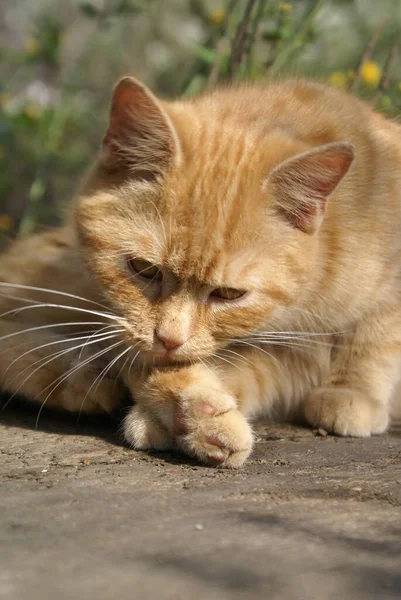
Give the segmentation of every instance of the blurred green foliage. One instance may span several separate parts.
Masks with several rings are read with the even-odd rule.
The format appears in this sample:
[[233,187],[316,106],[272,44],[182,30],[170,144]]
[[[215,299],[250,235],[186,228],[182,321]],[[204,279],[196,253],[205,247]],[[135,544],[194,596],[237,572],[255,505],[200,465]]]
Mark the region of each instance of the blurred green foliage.
[[0,74],[0,240],[29,232],[39,225],[48,226],[59,221],[83,173],[95,155],[106,126],[109,99],[112,87],[120,75],[130,73],[144,80],[158,93],[170,96],[195,94],[222,81],[276,77],[286,73],[314,75],[338,87],[349,88],[392,116],[398,115],[401,105],[401,84],[397,77],[401,59],[396,43],[401,29],[401,3],[397,0],[297,0],[285,2],[274,0],[66,0],[62,4],[56,0],[14,0],[1,6]]

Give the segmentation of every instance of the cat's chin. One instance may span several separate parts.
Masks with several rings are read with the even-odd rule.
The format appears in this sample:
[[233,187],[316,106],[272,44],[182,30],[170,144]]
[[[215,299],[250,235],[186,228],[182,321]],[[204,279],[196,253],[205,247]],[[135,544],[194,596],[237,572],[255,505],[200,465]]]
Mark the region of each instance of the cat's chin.
[[142,362],[149,366],[157,367],[158,368],[178,366],[183,366],[193,364],[194,360],[186,357],[175,356],[168,353],[164,354],[154,353],[147,352],[149,353],[142,353],[141,358]]

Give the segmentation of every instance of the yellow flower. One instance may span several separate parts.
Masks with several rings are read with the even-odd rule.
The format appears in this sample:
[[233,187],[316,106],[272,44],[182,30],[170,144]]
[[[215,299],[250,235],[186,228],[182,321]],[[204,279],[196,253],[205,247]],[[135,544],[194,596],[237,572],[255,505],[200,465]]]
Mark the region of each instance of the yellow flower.
[[362,66],[360,72],[361,78],[364,84],[368,86],[377,86],[380,81],[382,72],[380,66],[376,63],[372,61],[366,61]]
[[42,110],[40,106],[36,104],[28,104],[30,105],[26,106],[24,111],[26,116],[32,120],[36,120],[40,117]]
[[39,50],[40,46],[39,42],[35,39],[34,38],[30,38],[25,42],[24,49],[27,54],[32,55],[36,55]]
[[212,24],[217,26],[222,25],[226,17],[226,13],[224,9],[216,9],[216,10],[209,12],[208,17],[209,20]]
[[1,232],[5,232],[10,231],[13,227],[13,220],[9,215],[5,214],[0,214],[0,230]]
[[329,79],[329,83],[334,87],[341,88],[345,88],[345,87],[347,83],[347,77],[344,72],[339,71],[335,71],[330,75]]
[[280,2],[278,7],[280,12],[285,13],[283,14],[288,14],[291,12],[292,12],[293,7],[291,3],[287,2]]

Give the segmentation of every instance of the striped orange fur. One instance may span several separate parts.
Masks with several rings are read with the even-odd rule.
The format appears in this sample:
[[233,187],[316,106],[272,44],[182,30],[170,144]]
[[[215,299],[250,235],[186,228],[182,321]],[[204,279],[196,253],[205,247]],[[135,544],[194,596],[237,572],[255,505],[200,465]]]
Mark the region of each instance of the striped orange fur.
[[[79,190],[71,214],[63,228],[16,243],[3,257],[0,268],[2,318],[0,322],[0,383],[5,391],[23,393],[28,399],[70,410],[109,411],[120,403],[120,388],[112,385],[115,379],[130,390],[136,402],[125,419],[125,439],[135,448],[176,448],[206,463],[240,467],[251,451],[253,440],[249,419],[262,415],[284,419],[302,418],[309,424],[340,435],[363,436],[384,432],[388,424],[391,400],[399,376],[401,353],[401,173],[401,129],[355,98],[315,82],[296,80],[221,88],[190,100],[166,101],[158,99],[139,81],[125,77],[114,90],[109,127],[97,160]],[[30,300],[49,305],[18,311],[28,294]]]

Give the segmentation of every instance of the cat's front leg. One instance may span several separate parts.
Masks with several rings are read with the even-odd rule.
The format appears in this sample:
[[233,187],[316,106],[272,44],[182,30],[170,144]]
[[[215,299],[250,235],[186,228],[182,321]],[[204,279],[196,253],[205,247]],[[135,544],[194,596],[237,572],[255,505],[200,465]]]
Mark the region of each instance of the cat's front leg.
[[126,417],[124,427],[125,439],[136,449],[163,449],[176,448],[206,464],[218,465],[230,467],[240,467],[251,452],[253,441],[252,430],[246,419],[238,409],[236,398],[225,391],[217,375],[200,364],[189,367],[172,370],[154,369],[145,381],[136,381],[134,395],[138,403]]
[[373,434],[379,434],[385,431],[389,422],[389,406],[394,387],[400,377],[401,349],[401,316],[397,311],[384,313],[361,323],[352,335],[345,336],[332,363],[331,374],[325,384],[315,390],[306,398],[304,406],[306,420],[312,425],[342,436],[367,437]]

